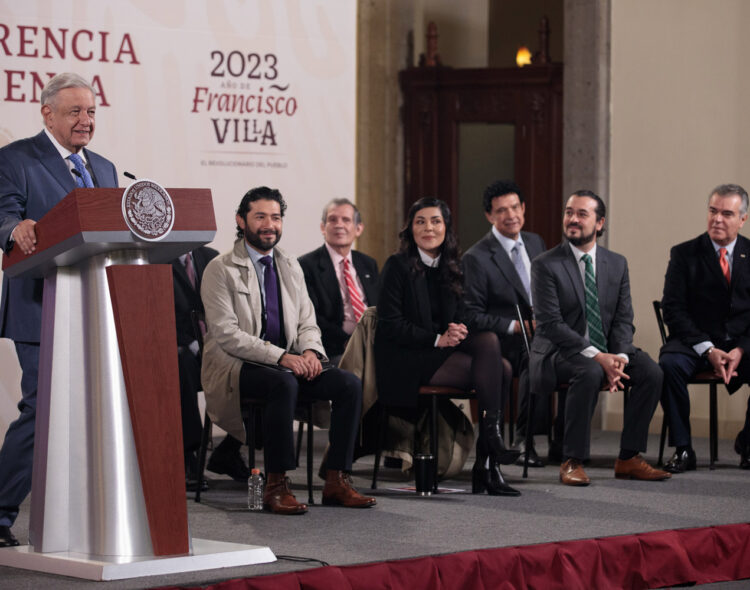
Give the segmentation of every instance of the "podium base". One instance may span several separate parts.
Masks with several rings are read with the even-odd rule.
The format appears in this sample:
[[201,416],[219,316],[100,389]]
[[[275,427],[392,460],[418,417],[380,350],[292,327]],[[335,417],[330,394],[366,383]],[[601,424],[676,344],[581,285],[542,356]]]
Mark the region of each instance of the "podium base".
[[273,562],[277,559],[269,547],[240,544],[192,538],[193,551],[191,555],[158,557],[108,558],[71,552],[37,553],[28,545],[10,548],[0,549],[0,565],[54,574],[99,581],[124,579],[147,576],[173,574],[186,572]]

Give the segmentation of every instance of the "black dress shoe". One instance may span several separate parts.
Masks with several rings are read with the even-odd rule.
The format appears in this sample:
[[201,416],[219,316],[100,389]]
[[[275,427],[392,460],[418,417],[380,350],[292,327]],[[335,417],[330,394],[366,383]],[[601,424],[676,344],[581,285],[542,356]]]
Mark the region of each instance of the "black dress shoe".
[[737,436],[735,442],[734,449],[740,456],[740,462],[739,467],[742,469],[750,469],[750,444],[747,443],[743,435],[743,431],[740,431]]
[[490,464],[487,470],[487,477],[485,481],[487,493],[490,495],[513,496],[520,496],[521,492],[507,484],[498,464],[490,459]]
[[671,473],[677,474],[692,470],[696,470],[697,464],[695,451],[691,448],[681,451],[676,451],[664,467],[664,470]]
[[236,481],[246,483],[251,473],[241,457],[239,450],[231,451],[226,451],[219,446],[213,452],[209,460],[206,468],[210,471],[219,474],[226,474]]
[[[529,451],[528,467],[541,468],[545,465],[536,452],[535,447],[532,442]],[[515,463],[519,466],[524,466],[525,454],[525,447],[526,449],[525,441],[522,441],[513,445],[513,448],[517,450],[521,453]]]
[[19,546],[20,544],[13,534],[8,526],[0,526],[0,548]]

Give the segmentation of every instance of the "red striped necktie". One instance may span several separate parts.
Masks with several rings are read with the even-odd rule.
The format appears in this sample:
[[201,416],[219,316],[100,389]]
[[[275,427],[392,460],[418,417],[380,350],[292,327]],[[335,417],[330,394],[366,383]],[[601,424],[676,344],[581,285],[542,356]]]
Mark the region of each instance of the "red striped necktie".
[[343,259],[344,271],[344,275],[348,291],[354,314],[355,320],[358,322],[365,310],[365,306],[354,279],[351,270],[351,266],[347,257]]

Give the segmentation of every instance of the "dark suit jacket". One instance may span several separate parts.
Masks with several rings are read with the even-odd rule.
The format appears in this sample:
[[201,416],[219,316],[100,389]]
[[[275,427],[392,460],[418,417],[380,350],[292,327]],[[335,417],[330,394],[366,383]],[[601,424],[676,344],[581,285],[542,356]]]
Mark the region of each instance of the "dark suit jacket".
[[[336,274],[331,258],[325,245],[298,258],[303,271],[308,292],[316,312],[316,319],[322,333],[322,339],[327,355],[331,357],[342,354],[349,337],[342,328],[344,319],[343,302]],[[352,250],[352,262],[363,288],[368,307],[377,305],[378,289],[378,270],[376,261],[365,254]]]
[[193,286],[188,278],[186,270],[179,258],[172,261],[175,310],[176,314],[177,346],[189,346],[195,339],[191,311],[196,310],[202,317],[205,313],[200,294],[200,287],[204,270],[209,261],[218,255],[217,251],[211,248],[203,246],[192,251],[193,261],[197,278],[197,291]]
[[[532,290],[537,328],[531,347],[530,366],[531,390],[536,393],[552,392],[557,384],[555,362],[559,354],[563,360],[579,353],[590,344],[585,338],[586,324],[584,285],[578,265],[568,243],[563,243],[537,257],[532,264]],[[597,245],[596,258],[596,279],[603,332],[607,339],[608,352],[631,354],[635,351],[632,341],[634,328],[627,262],[625,258]]]
[[[391,256],[385,263],[381,276],[379,301],[377,307],[378,317],[375,338],[375,353],[376,379],[379,399],[388,405],[415,406],[417,402],[417,393],[419,385],[426,382],[452,352],[453,348],[435,348],[434,343],[438,334],[432,328],[432,314],[426,276],[414,274],[410,268],[407,257],[399,253]],[[465,322],[463,302],[446,286],[441,291],[440,333],[444,332],[449,322]]]
[[[508,337],[507,331],[510,324],[516,317],[515,305],[520,304],[528,308],[530,304],[525,290],[511,259],[491,231],[464,254],[462,261],[463,267],[466,311],[470,329],[478,331],[495,331],[501,339]],[[525,248],[531,261],[547,249],[540,235],[528,232],[521,232]]]
[[[17,224],[24,219],[39,220],[64,197],[77,186],[66,164],[43,131],[36,136],[16,141],[0,149],[0,246],[5,252],[11,248],[10,235]],[[10,279],[3,274],[2,299],[0,306],[0,336],[23,342],[40,342],[43,279]],[[84,149],[95,186],[100,187],[118,187],[116,167],[106,159],[89,150]]]
[[746,351],[750,350],[750,240],[738,235],[733,255],[731,285],[727,284],[719,265],[718,259],[708,234],[704,233],[696,238],[673,247],[665,279],[662,303],[664,319],[670,336],[660,353],[673,352],[695,355],[692,345],[709,340],[719,347],[724,347],[727,340]]

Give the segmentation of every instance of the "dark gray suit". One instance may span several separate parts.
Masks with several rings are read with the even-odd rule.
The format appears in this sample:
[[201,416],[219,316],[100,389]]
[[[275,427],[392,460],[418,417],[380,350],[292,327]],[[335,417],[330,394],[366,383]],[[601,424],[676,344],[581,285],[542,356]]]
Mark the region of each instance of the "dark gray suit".
[[[466,312],[469,328],[473,331],[494,331],[500,339],[503,357],[508,359],[519,379],[519,407],[516,438],[521,438],[525,435],[528,398],[528,366],[521,335],[508,334],[508,328],[516,316],[515,305],[520,304],[522,308],[529,309],[531,305],[523,284],[508,254],[491,230],[464,254],[462,261],[463,268]],[[547,249],[541,236],[530,232],[521,232],[521,236],[530,261]]]
[[[563,243],[536,258],[532,264],[532,292],[538,329],[531,346],[530,367],[531,390],[535,393],[552,393],[560,383],[568,383],[565,411],[565,428],[563,454],[567,457],[583,460],[589,457],[591,420],[600,389],[607,377],[598,362],[579,354],[591,344],[585,336],[587,328],[584,287],[579,267],[568,243]],[[634,347],[632,341],[634,330],[627,263],[626,258],[597,245],[595,273],[603,332],[607,340],[607,352],[628,354],[629,362],[625,370],[629,377],[630,395],[625,412],[620,448],[632,451],[645,451],[649,424],[660,396],[663,375],[657,364],[644,352]]]
[[[23,374],[21,383],[22,399],[19,405],[20,416],[9,426],[0,454],[0,525],[11,526],[18,513],[18,507],[30,490],[31,484],[37,379],[41,325],[43,280],[14,278],[3,275],[2,298],[0,305],[0,337],[13,339]],[[10,235],[17,224],[24,219],[39,220],[77,185],[67,165],[44,131],[36,136],[11,143],[0,150],[0,248],[7,252],[13,245],[10,241]],[[89,150],[84,150],[94,185],[100,187],[117,187],[117,171],[111,162]]]

